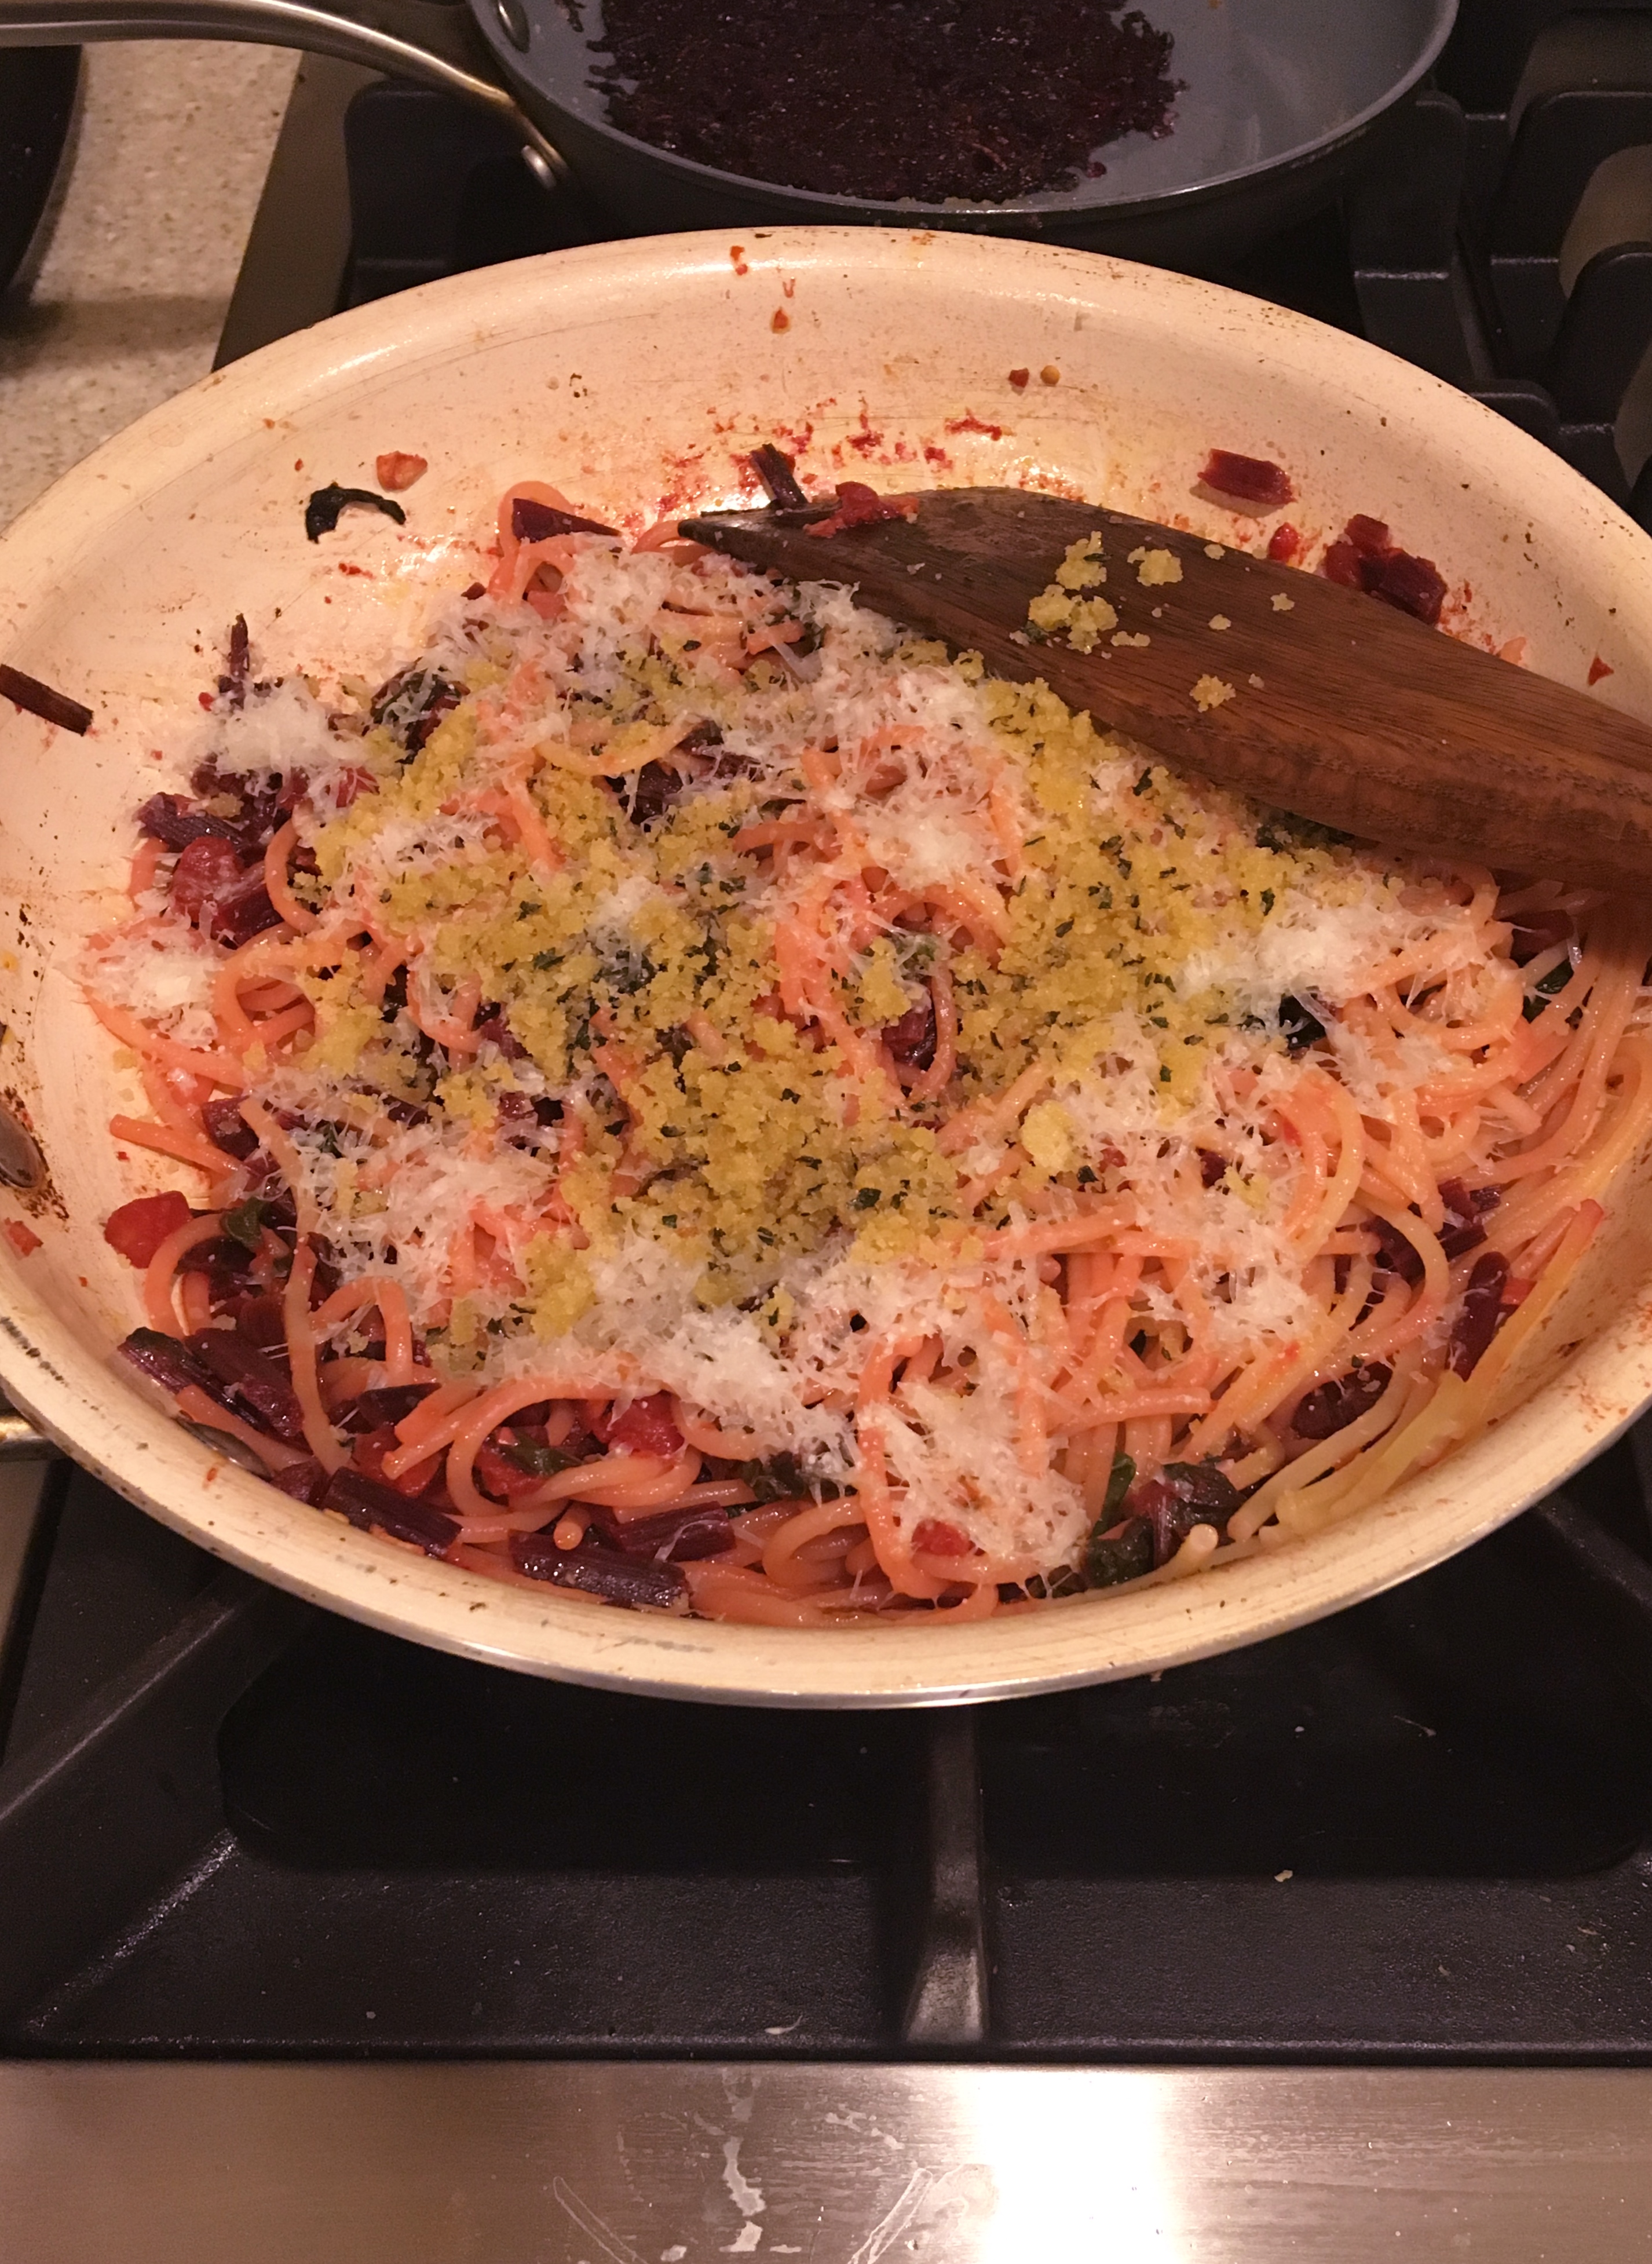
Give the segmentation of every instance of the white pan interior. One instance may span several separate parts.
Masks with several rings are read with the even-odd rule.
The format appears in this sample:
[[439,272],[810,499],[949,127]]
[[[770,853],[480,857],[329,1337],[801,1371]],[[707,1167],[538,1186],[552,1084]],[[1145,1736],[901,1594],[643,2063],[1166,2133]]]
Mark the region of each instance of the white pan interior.
[[[895,485],[996,482],[1042,483],[1233,541],[1250,527],[1191,492],[1213,444],[1283,462],[1300,491],[1288,516],[1311,538],[1365,510],[1440,565],[1460,627],[1495,644],[1520,635],[1534,667],[1579,686],[1597,654],[1613,670],[1601,696],[1652,713],[1652,544],[1557,460],[1488,410],[1359,342],[1209,286],[1089,255],[948,234],[806,229],[751,236],[737,257],[721,235],[618,243],[478,272],[337,318],[209,378],[102,449],[0,540],[0,657],[93,704],[98,724],[80,741],[4,706],[0,729],[0,1091],[33,1128],[51,1172],[40,1195],[0,1191],[0,1219],[27,1223],[42,1244],[24,1259],[0,1237],[0,1381],[18,1403],[123,1493],[221,1556],[380,1627],[528,1671],[673,1694],[757,1702],[894,1705],[1008,1694],[1149,1670],[1279,1631],[1374,1593],[1479,1538],[1600,1448],[1652,1393],[1652,1173],[1638,1157],[1582,1274],[1506,1392],[1503,1416],[1482,1439],[1340,1528],[1197,1578],[975,1627],[805,1633],[694,1623],[505,1587],[354,1532],[250,1478],[180,1431],[109,1359],[137,1315],[136,1275],[102,1243],[101,1222],[119,1201],[197,1176],[133,1150],[123,1165],[105,1128],[112,1111],[142,1112],[137,1083],[81,1003],[73,974],[78,939],[119,914],[134,805],[165,780],[152,751],[177,745],[238,610],[272,670],[322,660],[376,678],[414,642],[427,591],[475,578],[499,490],[521,476],[550,478],[598,514],[632,524],[750,493],[743,453],[776,438],[814,471]],[[427,456],[404,533],[360,512],[317,545],[304,539],[302,503],[320,483],[373,484],[373,457],[388,447]]]

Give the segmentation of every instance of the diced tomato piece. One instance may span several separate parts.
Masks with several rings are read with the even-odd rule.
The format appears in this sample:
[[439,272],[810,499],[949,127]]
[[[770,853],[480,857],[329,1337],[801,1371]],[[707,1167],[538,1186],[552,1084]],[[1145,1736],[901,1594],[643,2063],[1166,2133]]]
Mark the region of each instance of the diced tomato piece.
[[220,837],[208,835],[191,842],[179,855],[171,886],[171,904],[183,917],[198,925],[206,905],[232,891],[243,874],[243,864],[233,845]]
[[356,1440],[353,1451],[354,1467],[366,1476],[390,1485],[409,1497],[423,1496],[438,1473],[441,1458],[438,1454],[414,1465],[397,1477],[390,1477],[383,1467],[386,1457],[402,1445],[394,1425],[384,1425]]
[[5,1237],[20,1258],[26,1258],[41,1246],[40,1238],[25,1224],[20,1221],[8,1219],[2,1223]]
[[375,472],[380,488],[392,493],[402,491],[416,483],[428,470],[428,461],[420,455],[398,450],[393,450],[378,455],[375,460]]
[[685,1443],[672,1417],[670,1396],[656,1394],[634,1401],[620,1416],[604,1415],[597,1426],[598,1435],[612,1448],[627,1452],[669,1457],[680,1454]]
[[544,1481],[514,1460],[505,1450],[514,1442],[516,1434],[511,1426],[501,1425],[478,1449],[473,1468],[482,1491],[508,1502],[532,1491]]
[[974,1545],[966,1534],[947,1521],[927,1518],[917,1525],[913,1533],[913,1545],[926,1553],[940,1556],[961,1556],[974,1552]]
[[116,1208],[103,1229],[105,1241],[135,1266],[147,1267],[168,1237],[187,1223],[193,1214],[182,1192],[171,1191],[134,1200]]

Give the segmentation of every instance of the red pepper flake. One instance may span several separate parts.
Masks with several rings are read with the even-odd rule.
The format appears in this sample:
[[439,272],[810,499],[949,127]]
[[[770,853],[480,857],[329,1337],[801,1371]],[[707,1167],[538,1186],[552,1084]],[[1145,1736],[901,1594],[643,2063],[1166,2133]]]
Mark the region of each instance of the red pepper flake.
[[373,578],[370,570],[358,564],[347,562],[340,562],[337,570],[341,575],[368,578]]
[[1616,672],[1598,653],[1591,658],[1587,677],[1587,684],[1591,686]]
[[1213,448],[1199,477],[1199,483],[1227,499],[1269,511],[1279,508],[1295,499],[1296,491],[1286,472],[1276,463],[1220,448]]
[[1293,562],[1302,550],[1302,539],[1298,530],[1290,522],[1281,522],[1272,532],[1267,546],[1266,555],[1272,562],[1287,564]]
[[1008,374],[1008,381],[1011,387],[1018,390],[1025,390],[1030,383],[1031,373],[1029,368],[1023,367],[1011,370]]
[[399,492],[409,488],[429,469],[428,460],[416,454],[394,450],[378,455],[375,460],[375,475],[380,487],[391,492]]
[[735,244],[729,247],[728,256],[735,275],[743,278],[750,271],[743,245]]
[[917,516],[917,500],[910,496],[882,497],[863,483],[848,482],[838,484],[836,493],[836,508],[830,517],[808,525],[804,532],[811,537],[829,538],[842,531],[895,519],[912,520]]
[[976,432],[997,441],[1004,437],[1004,427],[982,420],[971,410],[960,417],[946,421],[946,430],[953,433]]
[[6,1238],[20,1258],[26,1258],[41,1246],[40,1238],[25,1224],[19,1221],[7,1219],[2,1223]]
[[0,695],[10,700],[20,710],[30,713],[55,726],[83,737],[93,721],[92,709],[33,678],[7,665],[0,664]]
[[793,277],[789,279],[782,279],[781,286],[784,297],[789,300],[794,297],[797,286],[797,279]]
[[771,317],[771,329],[777,333],[782,333],[789,330],[791,318],[783,308],[777,308]]

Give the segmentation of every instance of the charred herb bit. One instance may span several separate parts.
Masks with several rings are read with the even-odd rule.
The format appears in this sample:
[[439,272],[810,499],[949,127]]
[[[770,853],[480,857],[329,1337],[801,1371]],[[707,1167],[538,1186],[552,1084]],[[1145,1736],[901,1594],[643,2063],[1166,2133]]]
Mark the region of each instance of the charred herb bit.
[[10,665],[0,664],[0,696],[10,700],[17,708],[75,734],[83,736],[91,726],[93,709]]
[[1305,1004],[1293,996],[1286,995],[1280,998],[1278,1012],[1279,1029],[1291,1055],[1297,1055],[1326,1038],[1326,1027]]
[[548,1478],[575,1466],[580,1458],[541,1441],[517,1436],[503,1446],[504,1454],[523,1470],[536,1477]]
[[537,542],[574,533],[594,533],[619,539],[619,531],[602,523],[531,499],[518,497],[513,500],[511,509],[511,532],[518,541]]
[[304,523],[307,538],[315,543],[323,533],[336,531],[341,512],[347,507],[359,506],[378,511],[400,525],[406,525],[406,512],[399,504],[370,490],[343,487],[335,483],[313,490],[305,507]]
[[1153,1568],[1152,1525],[1144,1518],[1119,1516],[1134,1480],[1135,1464],[1131,1455],[1119,1452],[1115,1454],[1101,1511],[1086,1545],[1083,1568],[1091,1586],[1111,1586],[1141,1577]]
[[225,1235],[252,1252],[258,1248],[269,1207],[262,1198],[250,1197],[223,1212],[222,1223]]
[[741,1481],[750,1489],[757,1503],[837,1495],[842,1489],[831,1483],[810,1479],[795,1456],[786,1452],[764,1460],[759,1459],[729,1463],[726,1474]]
[[1523,1017],[1527,1021],[1533,1020],[1545,1011],[1549,999],[1556,996],[1569,984],[1575,970],[1568,959],[1561,962],[1538,981],[1532,994],[1528,994],[1523,1003]]

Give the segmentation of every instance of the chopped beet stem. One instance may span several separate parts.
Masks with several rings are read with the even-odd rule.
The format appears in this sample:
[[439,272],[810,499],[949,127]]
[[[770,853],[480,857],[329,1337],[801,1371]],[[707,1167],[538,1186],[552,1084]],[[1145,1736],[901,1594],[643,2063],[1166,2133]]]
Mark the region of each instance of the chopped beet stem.
[[20,671],[0,663],[0,695],[11,700],[16,707],[71,733],[84,736],[94,720],[93,709]]

